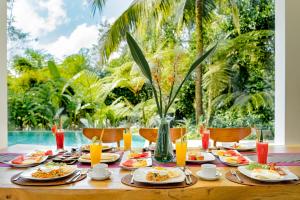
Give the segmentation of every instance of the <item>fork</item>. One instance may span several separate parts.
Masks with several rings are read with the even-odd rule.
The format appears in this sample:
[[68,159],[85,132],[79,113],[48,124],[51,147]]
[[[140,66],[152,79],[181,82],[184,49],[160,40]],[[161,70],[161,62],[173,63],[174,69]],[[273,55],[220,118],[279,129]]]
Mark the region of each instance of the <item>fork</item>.
[[230,171],[232,175],[234,175],[240,183],[244,183],[243,182],[240,178],[238,174],[237,174],[235,170],[231,169]]
[[189,179],[188,176],[189,175],[185,169],[185,166],[184,168],[180,168],[183,172],[185,175],[185,180],[187,185],[190,185],[191,184]]
[[130,184],[134,184],[134,175],[133,177],[134,171],[132,171],[131,174],[132,177],[131,178]]
[[185,169],[188,175],[188,177],[190,184],[193,182],[191,177],[192,173],[189,168],[186,167]]
[[75,177],[72,181],[74,182],[78,180],[82,175],[86,175],[88,173],[89,169],[82,169],[77,177]]

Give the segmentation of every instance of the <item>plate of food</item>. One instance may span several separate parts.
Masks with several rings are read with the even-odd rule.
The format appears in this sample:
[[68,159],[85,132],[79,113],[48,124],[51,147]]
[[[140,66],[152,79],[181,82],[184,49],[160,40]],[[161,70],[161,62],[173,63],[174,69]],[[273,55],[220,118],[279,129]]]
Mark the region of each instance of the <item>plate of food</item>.
[[220,156],[219,158],[221,162],[229,166],[240,166],[247,165],[252,162],[249,158],[245,156],[240,155],[238,156]]
[[188,152],[187,155],[186,160],[187,162],[202,163],[211,162],[215,160],[215,156],[210,153],[204,152]]
[[150,184],[162,184],[179,183],[183,182],[185,179],[185,175],[183,171],[181,169],[172,167],[143,167],[145,168],[140,168],[134,171],[133,176],[133,180],[137,182],[145,183]]
[[225,157],[240,156],[241,154],[236,150],[212,150],[212,154],[218,157],[222,157],[220,156]]
[[135,152],[130,152],[127,157],[129,159],[138,159],[147,158],[151,158],[151,153],[150,151],[148,152],[143,152],[139,153]]
[[[102,153],[101,156],[101,163],[111,163],[117,161],[120,157],[120,155],[116,153]],[[78,161],[82,163],[91,163],[91,160],[90,153],[84,153],[86,154],[82,154],[79,158]]]
[[36,166],[42,163],[47,160],[48,156],[38,156],[24,155],[20,155],[10,161],[6,162],[6,164],[8,164],[14,167],[16,167],[23,168]]
[[[88,144],[86,145],[81,146],[80,150],[81,148],[81,151],[87,152],[90,152],[90,145]],[[106,151],[112,149],[112,147],[108,145],[102,145],[102,151]]]
[[299,180],[299,177],[290,171],[285,167],[279,167],[274,164],[275,163],[269,164],[264,164],[252,163],[246,166],[242,166],[238,167],[239,172],[248,177],[259,181],[266,182],[277,182],[288,181]]
[[145,167],[152,166],[152,159],[150,158],[146,158],[148,159],[128,159],[120,163],[120,167],[122,167],[123,169],[132,170],[136,170],[134,169]]
[[63,163],[52,163],[52,162],[41,166],[29,169],[20,174],[20,177],[23,178],[27,179],[40,181],[45,180],[54,180],[62,178],[69,176],[75,172],[76,170],[77,172],[77,167],[74,165],[67,165]]
[[240,151],[251,151],[256,150],[256,144],[252,143],[232,143],[234,144],[230,143],[223,143],[222,146],[223,147],[226,149],[228,149]]
[[58,153],[59,152],[54,152],[51,150],[36,150],[26,155],[34,157],[37,156],[44,156],[53,157],[57,155]]

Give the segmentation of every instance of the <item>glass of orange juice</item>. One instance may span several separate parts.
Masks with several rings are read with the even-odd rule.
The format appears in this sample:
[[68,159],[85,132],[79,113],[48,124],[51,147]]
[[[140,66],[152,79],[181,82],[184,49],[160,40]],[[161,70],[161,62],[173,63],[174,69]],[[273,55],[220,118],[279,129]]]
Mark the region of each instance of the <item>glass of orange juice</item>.
[[176,141],[176,163],[178,167],[185,167],[186,161],[187,145],[187,140],[184,138],[182,138]]
[[127,150],[131,150],[132,136],[132,132],[131,134],[130,130],[125,129],[123,133],[124,147],[125,152]]
[[95,142],[91,144],[90,145],[90,151],[91,165],[92,167],[97,164],[101,162],[102,147],[102,143],[100,142]]

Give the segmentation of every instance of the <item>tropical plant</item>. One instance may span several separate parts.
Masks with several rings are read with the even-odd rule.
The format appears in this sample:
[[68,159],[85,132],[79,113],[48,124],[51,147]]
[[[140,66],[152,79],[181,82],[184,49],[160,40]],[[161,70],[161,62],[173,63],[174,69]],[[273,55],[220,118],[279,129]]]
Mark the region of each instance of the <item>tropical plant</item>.
[[159,70],[161,70],[161,66],[151,71],[148,63],[142,51],[136,42],[130,34],[126,33],[127,40],[132,56],[134,60],[137,64],[145,77],[147,78],[150,83],[152,87],[154,96],[158,111],[158,113],[161,118],[165,118],[167,115],[170,107],[176,98],[181,88],[186,81],[197,66],[202,62],[216,49],[217,45],[215,45],[205,53],[194,61],[189,68],[187,72],[182,81],[179,82],[178,85],[174,85],[177,83],[176,78],[178,78],[178,75],[176,75],[176,63],[174,63],[174,70],[169,81],[171,82],[171,88],[169,92],[168,99],[165,103],[163,100],[163,97],[161,85],[161,75]]
[[[119,47],[119,45],[124,38],[126,32],[134,30],[141,37],[145,37],[145,35],[160,35],[159,31],[172,17],[172,22],[178,25],[178,29],[185,30],[184,24],[188,24],[190,29],[195,30],[196,36],[196,43],[197,55],[200,56],[203,54],[204,45],[203,40],[203,23],[211,19],[211,13],[216,7],[214,0],[136,0],[131,3],[129,7],[113,24],[110,28],[103,36],[101,39],[100,50],[101,55],[104,60],[108,60],[110,55]],[[200,64],[196,69],[195,86],[195,98],[196,120],[198,120],[199,116],[203,114],[202,78],[203,70]],[[217,3],[224,5],[226,1],[232,9],[233,21],[238,33],[240,33],[239,14],[235,0],[218,0]],[[97,8],[101,12],[107,0],[92,0],[92,8],[94,15]],[[158,37],[153,37],[151,41],[158,40]]]

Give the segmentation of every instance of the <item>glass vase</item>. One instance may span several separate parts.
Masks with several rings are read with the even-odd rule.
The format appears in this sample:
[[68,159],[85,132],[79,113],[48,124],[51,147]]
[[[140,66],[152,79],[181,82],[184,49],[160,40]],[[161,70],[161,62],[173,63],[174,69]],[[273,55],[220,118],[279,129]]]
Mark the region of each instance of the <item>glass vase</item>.
[[172,142],[171,143],[170,132],[170,121],[165,118],[161,118],[160,121],[158,132],[158,136],[156,144],[156,148],[154,153],[154,157],[156,161],[161,162],[168,162],[173,161],[174,156]]

